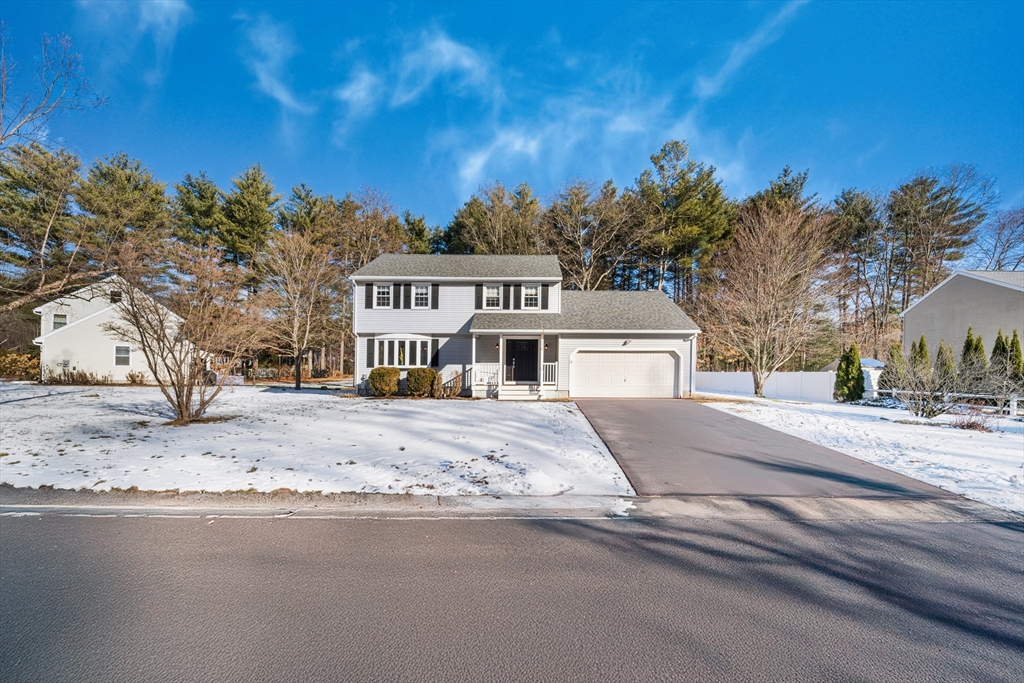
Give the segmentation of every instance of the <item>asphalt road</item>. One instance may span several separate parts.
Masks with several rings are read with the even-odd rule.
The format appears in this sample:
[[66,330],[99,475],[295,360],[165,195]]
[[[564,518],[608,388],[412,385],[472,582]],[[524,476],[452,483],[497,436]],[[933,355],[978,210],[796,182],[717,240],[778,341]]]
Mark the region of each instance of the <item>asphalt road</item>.
[[704,520],[373,520],[144,518],[44,516],[0,518],[0,679],[7,681],[607,681],[764,680],[1019,681],[1024,667],[1024,525],[976,523],[743,522]]
[[952,494],[902,475],[689,400],[647,400],[583,399],[575,401],[610,449],[639,495],[715,495],[895,498],[949,498]]

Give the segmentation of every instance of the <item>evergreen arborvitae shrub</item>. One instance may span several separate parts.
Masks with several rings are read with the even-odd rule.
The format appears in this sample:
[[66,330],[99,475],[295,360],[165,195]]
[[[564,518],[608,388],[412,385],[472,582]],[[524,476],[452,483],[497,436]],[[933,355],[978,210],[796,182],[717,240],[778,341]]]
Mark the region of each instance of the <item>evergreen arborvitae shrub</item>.
[[1013,332],[1012,338],[1009,344],[1008,354],[1011,375],[1018,383],[1024,383],[1024,356],[1022,356],[1021,342],[1016,328]]
[[437,371],[432,368],[421,367],[423,368],[412,368],[407,373],[407,385],[408,393],[413,396],[428,396],[431,391]]
[[852,344],[848,350],[842,356],[836,373],[835,392],[838,399],[849,402],[859,400],[863,397],[865,387],[863,372],[861,368],[860,356],[856,344]]
[[968,364],[971,362],[975,347],[974,342],[973,327],[969,326],[965,340],[962,348],[961,359],[961,364]]
[[955,378],[957,371],[952,349],[942,340],[937,354],[934,368],[934,372],[940,375],[942,379],[951,379]]
[[990,358],[990,365],[997,377],[1001,377],[1009,378],[1010,374],[1010,356],[1009,339],[1004,337],[1000,328],[993,346]]
[[375,396],[381,397],[394,395],[398,391],[400,372],[398,368],[392,367],[376,367],[371,370],[369,374],[369,385],[371,393]]
[[931,366],[931,362],[926,340],[923,334],[918,343],[912,346],[911,359],[911,363],[914,369],[920,372],[927,373]]
[[903,353],[901,344],[892,344],[890,347],[888,360],[879,378],[879,389],[887,390],[898,389],[906,373],[906,360]]

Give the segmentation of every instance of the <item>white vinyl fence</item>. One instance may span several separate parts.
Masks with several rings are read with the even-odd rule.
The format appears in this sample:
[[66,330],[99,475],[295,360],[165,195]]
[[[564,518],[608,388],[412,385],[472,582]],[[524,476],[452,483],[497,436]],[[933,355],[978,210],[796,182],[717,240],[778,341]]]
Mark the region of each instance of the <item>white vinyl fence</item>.
[[[765,383],[764,397],[821,402],[833,402],[835,373],[830,371],[825,372],[777,372],[772,374]],[[695,386],[697,391],[717,392],[753,395],[753,380],[750,372],[711,372],[697,371],[695,375]]]

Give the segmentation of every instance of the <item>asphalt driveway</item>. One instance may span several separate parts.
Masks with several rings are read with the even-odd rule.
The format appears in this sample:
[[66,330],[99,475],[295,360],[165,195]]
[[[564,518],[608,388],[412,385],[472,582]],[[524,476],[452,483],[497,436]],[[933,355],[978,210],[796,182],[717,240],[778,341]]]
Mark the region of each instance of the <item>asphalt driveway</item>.
[[688,400],[583,399],[575,401],[612,452],[639,495],[693,495],[912,498],[953,497],[948,492],[857,459]]

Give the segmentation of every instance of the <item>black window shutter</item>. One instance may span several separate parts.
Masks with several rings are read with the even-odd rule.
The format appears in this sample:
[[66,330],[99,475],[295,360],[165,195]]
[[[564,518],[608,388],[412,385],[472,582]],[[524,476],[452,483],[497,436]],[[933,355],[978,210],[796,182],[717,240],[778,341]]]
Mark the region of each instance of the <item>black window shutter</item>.
[[374,306],[374,285],[371,283],[367,283],[365,286],[365,309],[372,309]]
[[544,283],[541,287],[541,309],[546,311],[549,307],[549,285]]
[[392,298],[393,296],[392,307],[394,309],[400,309],[402,306],[402,284],[392,284]]
[[365,362],[367,367],[371,368],[375,367],[374,356],[374,352],[375,340],[372,338],[367,338],[367,353]]
[[503,288],[503,309],[507,310],[511,308],[511,295],[512,285],[506,284]]
[[475,309],[480,311],[483,307],[483,284],[475,284]]
[[431,367],[435,367],[435,368],[439,366],[439,340],[435,338],[431,340]]
[[522,285],[517,283],[514,287],[513,308],[517,310],[521,309],[522,297]]
[[439,284],[431,284],[431,309],[437,310],[439,307]]
[[412,305],[412,286],[409,282],[404,285],[403,308],[410,309]]

